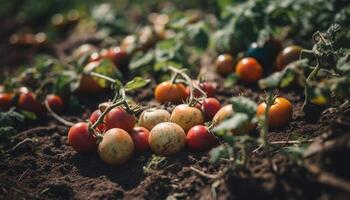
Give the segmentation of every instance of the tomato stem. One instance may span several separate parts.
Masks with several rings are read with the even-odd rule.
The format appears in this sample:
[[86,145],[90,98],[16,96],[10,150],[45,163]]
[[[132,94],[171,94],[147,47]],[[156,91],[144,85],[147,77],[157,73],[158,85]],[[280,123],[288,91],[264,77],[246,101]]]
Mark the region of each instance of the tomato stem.
[[116,80],[107,76],[94,72],[89,72],[88,75],[94,76],[108,81],[112,83],[115,83],[116,81]]
[[64,125],[69,127],[74,125],[75,124],[71,122],[64,119],[54,112],[51,108],[47,100],[46,101],[45,99],[44,104],[49,114],[58,121],[62,123]]

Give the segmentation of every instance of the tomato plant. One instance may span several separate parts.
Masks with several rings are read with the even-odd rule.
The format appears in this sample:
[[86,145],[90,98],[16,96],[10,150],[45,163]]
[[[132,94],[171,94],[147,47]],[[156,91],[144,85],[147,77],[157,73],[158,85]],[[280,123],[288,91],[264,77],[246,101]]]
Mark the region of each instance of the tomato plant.
[[[96,123],[96,122],[101,115],[102,113],[100,109],[96,109],[90,116],[89,120],[92,124]],[[99,124],[97,128],[101,131],[103,132],[107,129],[105,129],[105,126],[102,122],[101,124]]]
[[236,70],[235,71],[236,73],[242,81],[249,83],[254,83],[258,81],[262,76],[263,75],[263,71],[261,66],[257,61],[256,59],[249,57],[248,58],[244,58],[240,60],[236,66]]
[[187,136],[187,143],[190,149],[196,151],[201,151],[209,149],[213,147],[217,144],[217,142],[214,136],[208,129],[208,128],[202,125],[198,125],[193,127],[188,131]]
[[[198,86],[207,96],[208,97],[214,97],[216,93],[216,85],[212,82],[200,82],[198,85]],[[202,96],[203,94],[199,91],[195,89],[193,92],[194,97],[196,97],[197,98]],[[190,88],[189,85],[186,89],[187,96],[190,96]],[[198,83],[193,83],[196,84]]]

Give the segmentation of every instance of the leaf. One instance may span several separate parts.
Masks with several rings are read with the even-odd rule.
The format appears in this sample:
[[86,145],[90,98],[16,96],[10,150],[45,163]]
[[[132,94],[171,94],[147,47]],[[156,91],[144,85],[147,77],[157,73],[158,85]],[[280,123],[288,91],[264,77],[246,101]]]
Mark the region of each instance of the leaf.
[[188,26],[187,32],[187,36],[192,44],[196,47],[201,50],[205,50],[208,46],[209,42],[209,37],[207,28],[203,22],[198,22],[200,23],[193,24]]
[[151,64],[154,60],[155,54],[154,56],[154,51],[150,51],[145,54],[144,54],[141,52],[139,52],[133,56],[132,60],[130,62],[129,66],[131,70],[138,70],[140,68]]
[[248,114],[242,113],[236,113],[230,118],[224,121],[217,126],[212,129],[214,130],[212,131],[217,132],[225,130],[238,130],[250,121],[249,118]]
[[28,111],[23,110],[22,109],[21,114],[23,114],[23,116],[27,119],[32,120],[36,120],[37,119],[37,115],[35,113]]
[[235,73],[230,73],[232,74],[229,74],[226,78],[224,82],[224,88],[231,88],[238,82],[239,78]]
[[141,77],[135,77],[134,79],[126,84],[124,88],[126,92],[127,91],[130,91],[138,89],[145,86],[146,85],[151,81],[148,79],[144,79]]
[[220,146],[213,148],[210,152],[210,162],[214,163],[214,164],[218,162],[219,160],[225,158],[229,158],[231,154],[232,156],[233,150],[230,146],[222,145],[220,145]]
[[[122,74],[114,64],[112,61],[104,59],[100,63],[93,71],[100,74],[108,76],[114,79],[122,79]],[[106,88],[108,87],[110,83],[107,80],[99,78],[94,77],[94,78],[102,88]]]
[[253,101],[248,98],[240,96],[239,97],[235,97],[231,98],[231,100],[234,112],[247,114],[249,117],[249,119],[253,118],[255,115],[257,108],[257,104]]

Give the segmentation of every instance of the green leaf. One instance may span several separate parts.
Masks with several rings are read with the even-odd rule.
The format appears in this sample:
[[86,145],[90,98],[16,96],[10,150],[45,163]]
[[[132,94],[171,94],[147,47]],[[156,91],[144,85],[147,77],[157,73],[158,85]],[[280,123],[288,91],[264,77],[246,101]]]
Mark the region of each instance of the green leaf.
[[126,84],[124,88],[126,92],[127,91],[130,91],[138,89],[143,87],[149,83],[151,81],[148,79],[144,79],[141,77],[135,77],[134,79]]
[[215,164],[216,163],[221,159],[225,158],[229,158],[232,153],[233,153],[233,149],[229,146],[221,145],[220,146],[213,148],[210,152],[210,161]]
[[145,54],[144,54],[141,52],[139,52],[133,56],[132,60],[130,62],[129,66],[131,70],[137,70],[142,67],[149,65],[154,61],[154,51],[150,51]]
[[23,114],[23,116],[27,119],[32,120],[36,120],[37,119],[37,115],[35,113],[28,111],[23,110],[22,109],[21,114]]
[[235,73],[231,73],[233,74],[229,74],[226,78],[224,82],[224,88],[231,88],[238,82],[239,78]]
[[212,129],[214,130],[212,131],[217,132],[225,130],[238,130],[250,121],[248,115],[244,113],[236,113],[230,118],[224,121],[217,126]]
[[188,26],[187,32],[187,36],[192,44],[196,47],[201,50],[205,50],[208,46],[209,42],[209,37],[207,28],[203,22],[198,22],[200,23],[193,24]]
[[238,97],[234,97],[230,100],[232,104],[234,112],[247,114],[249,117],[249,119],[253,118],[255,115],[257,108],[257,104],[253,101],[248,98],[240,96]]

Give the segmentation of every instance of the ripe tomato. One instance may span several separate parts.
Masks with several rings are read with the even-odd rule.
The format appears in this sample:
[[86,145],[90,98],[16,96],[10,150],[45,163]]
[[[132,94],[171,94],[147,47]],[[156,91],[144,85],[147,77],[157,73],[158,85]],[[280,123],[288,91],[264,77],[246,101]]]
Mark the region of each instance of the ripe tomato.
[[74,150],[80,153],[92,152],[92,151],[96,150],[97,146],[97,141],[95,137],[91,134],[90,133],[88,128],[88,124],[84,122],[79,122],[74,125],[69,129],[68,136],[68,143],[72,146]]
[[119,47],[114,47],[116,48],[111,48],[106,50],[102,50],[100,54],[101,58],[106,59],[108,59],[112,61],[117,67],[122,68],[126,67],[126,66],[128,63],[128,56],[126,52]]
[[[101,113],[100,109],[98,109],[94,111],[90,116],[89,121],[93,124],[97,121],[101,114]],[[97,128],[99,130],[103,132],[105,131],[105,128],[104,123],[102,123],[98,125]]]
[[186,132],[191,128],[196,125],[199,125],[204,123],[203,115],[201,111],[198,108],[192,107],[186,104],[182,104],[175,107],[171,115],[170,121],[177,124],[181,127],[182,127],[185,132]]
[[131,137],[125,130],[117,128],[115,128],[108,130],[104,135],[102,141],[99,143],[98,148],[98,153],[100,157],[105,163],[113,165],[117,165],[122,164],[129,160],[131,157],[134,151],[134,145],[133,141]]
[[29,92],[25,93],[22,93],[19,95],[18,106],[21,109],[32,112],[38,115],[43,114],[45,111],[45,107],[40,101],[36,99],[36,97],[33,92]]
[[207,98],[203,100],[202,105],[202,109],[204,116],[205,120],[208,121],[212,120],[216,113],[220,110],[221,106],[220,102],[215,98]]
[[214,146],[216,145],[216,140],[213,134],[209,132],[208,128],[202,125],[198,125],[193,127],[188,131],[187,136],[187,143],[190,149],[196,151],[201,151],[209,149]]
[[277,57],[276,62],[276,70],[279,71],[286,67],[289,64],[294,61],[296,61],[299,59],[302,48],[302,47],[296,45],[292,45],[287,47],[282,50]]
[[215,66],[216,70],[220,75],[225,76],[232,72],[233,72],[234,66],[234,62],[233,57],[229,54],[223,54],[218,56],[215,62]]
[[[78,91],[82,93],[87,93],[91,94],[101,92],[103,89],[95,79],[91,76],[86,74],[82,74],[80,78],[79,83]],[[98,67],[100,66],[100,61],[95,61],[88,63],[84,68],[84,72],[87,73],[93,71]]]
[[104,123],[107,131],[108,130],[114,128],[119,128],[124,130],[128,132],[129,133],[131,133],[135,125],[135,117],[131,114],[127,113],[124,109],[120,107],[115,107],[117,108],[113,108],[106,116],[104,120]]
[[259,80],[262,76],[263,71],[261,66],[254,58],[248,57],[249,58],[244,58],[238,62],[237,66],[236,67],[236,73],[239,77],[242,80],[249,83],[253,83]]
[[153,127],[162,122],[165,122],[170,121],[170,114],[167,110],[161,109],[149,109],[144,111],[143,111],[139,118],[138,124],[143,127],[144,127],[149,130],[152,130]]
[[133,140],[135,146],[135,150],[139,152],[142,152],[148,150],[149,148],[148,138],[150,133],[149,132],[146,128],[142,127],[135,127],[131,133],[131,136]]
[[[204,91],[206,93],[207,97],[214,97],[216,93],[216,85],[214,83],[210,82],[201,82],[203,83],[199,83],[198,87]],[[194,93],[194,97],[198,98],[198,97],[202,96],[202,93],[196,90],[194,90],[193,95]],[[190,94],[190,87],[186,87],[186,92],[188,97]],[[196,84],[195,82],[194,84]]]
[[0,109],[5,110],[9,110],[7,109],[11,108],[12,104],[13,94],[11,93],[0,93]]
[[179,103],[183,102],[186,98],[187,97],[185,85],[179,83],[175,83],[175,84],[170,81],[166,81],[157,85],[157,86],[155,89],[155,97],[158,102],[163,103],[169,102],[174,103]]
[[152,151],[159,155],[166,156],[172,155],[177,153],[183,149],[186,143],[186,135],[183,129],[178,125],[174,123],[168,122],[162,122],[154,127],[151,131],[148,139],[149,145]]
[[57,95],[51,94],[52,95],[47,95],[46,97],[46,101],[47,101],[50,107],[54,112],[58,112],[58,113],[62,111],[63,109],[63,105],[64,107],[63,101],[61,97]]
[[[291,121],[293,113],[293,109],[292,105],[287,99],[282,97],[279,97],[275,99],[275,100],[269,111],[269,126],[273,128],[277,128],[282,127],[286,125]],[[259,116],[264,114],[266,109],[266,103],[264,102],[260,104],[259,105],[257,109],[257,115]]]

